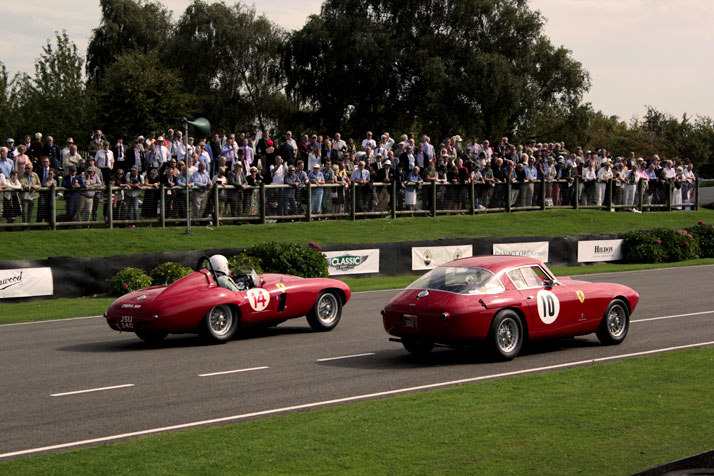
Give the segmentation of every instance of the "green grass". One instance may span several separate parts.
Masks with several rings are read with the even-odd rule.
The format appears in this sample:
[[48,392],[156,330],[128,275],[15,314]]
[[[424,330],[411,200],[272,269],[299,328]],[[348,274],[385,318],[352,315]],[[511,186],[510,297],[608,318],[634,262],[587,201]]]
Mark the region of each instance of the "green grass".
[[249,421],[223,426],[157,435],[109,445],[0,462],[0,473],[14,476],[48,474],[57,475],[93,474],[98,475],[234,475],[296,475],[402,475],[447,474],[551,475],[556,474],[625,475],[714,448],[714,426],[705,422],[714,421],[711,391],[714,386],[714,347],[709,347],[558,371],[534,374]]
[[305,222],[213,227],[192,227],[192,234],[187,236],[183,227],[120,229],[78,229],[53,231],[31,230],[20,235],[24,241],[34,244],[18,252],[18,247],[9,246],[0,248],[0,260],[27,259],[45,259],[51,256],[96,257],[132,253],[145,253],[233,247],[238,248],[267,241],[307,243],[313,241],[319,244],[352,244],[428,240],[443,238],[471,238],[505,236],[556,236],[627,232],[634,229],[651,229],[659,226],[679,228],[695,225],[697,221],[714,222],[714,210],[702,209],[698,211],[654,212],[641,214],[608,212],[588,210],[554,210],[529,212],[488,214],[472,216],[442,216],[435,218],[411,218],[360,220],[353,222],[347,220],[315,222]]

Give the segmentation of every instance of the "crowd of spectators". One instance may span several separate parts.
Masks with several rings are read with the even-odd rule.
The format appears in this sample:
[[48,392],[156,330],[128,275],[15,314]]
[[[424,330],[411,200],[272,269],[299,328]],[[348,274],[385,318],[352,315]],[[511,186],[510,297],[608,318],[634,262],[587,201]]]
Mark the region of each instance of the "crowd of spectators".
[[[352,203],[350,184],[355,183],[355,211],[383,211],[393,206],[401,210],[430,210],[434,206],[430,183],[440,185],[436,194],[437,209],[460,214],[474,203],[478,209],[501,208],[506,205],[523,207],[544,206],[573,205],[577,197],[580,205],[624,205],[624,209],[637,211],[636,191],[641,188],[643,209],[653,204],[671,203],[677,209],[691,200],[695,176],[692,163],[685,160],[662,160],[656,155],[644,159],[633,152],[627,157],[614,157],[606,150],[566,149],[564,142],[511,144],[506,136],[492,145],[489,140],[463,140],[458,134],[434,145],[427,135],[404,134],[396,139],[386,132],[376,137],[369,131],[361,140],[304,134],[297,141],[289,130],[278,141],[267,129],[260,134],[217,134],[197,142],[191,136],[185,142],[181,130],[135,137],[127,145],[121,137],[111,141],[98,129],[78,147],[71,137],[61,146],[39,132],[17,146],[11,137],[0,151],[0,216],[9,223],[31,223],[36,208],[36,222],[48,222],[51,211],[49,186],[63,187],[64,211],[57,219],[85,225],[97,220],[99,209],[111,206],[115,218],[130,223],[158,217],[159,185],[167,187],[164,210],[168,218],[186,217],[186,184],[188,179],[192,217],[210,217],[218,223],[224,215],[235,217],[259,214],[260,198],[254,186],[267,184],[287,186],[269,189],[267,196],[268,215],[298,216],[307,210],[306,184],[310,183],[311,214],[344,213]],[[108,183],[116,187],[109,198],[103,189]],[[220,189],[214,204],[213,184]]]

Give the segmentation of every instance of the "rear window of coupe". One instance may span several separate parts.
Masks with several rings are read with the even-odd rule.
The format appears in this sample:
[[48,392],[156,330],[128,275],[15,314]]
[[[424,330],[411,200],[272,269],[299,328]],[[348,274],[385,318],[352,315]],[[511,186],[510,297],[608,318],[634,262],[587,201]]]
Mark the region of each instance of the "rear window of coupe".
[[406,289],[423,289],[436,290],[468,295],[486,294],[504,291],[504,287],[494,274],[487,270],[481,268],[469,267],[442,266],[432,270],[409,285]]

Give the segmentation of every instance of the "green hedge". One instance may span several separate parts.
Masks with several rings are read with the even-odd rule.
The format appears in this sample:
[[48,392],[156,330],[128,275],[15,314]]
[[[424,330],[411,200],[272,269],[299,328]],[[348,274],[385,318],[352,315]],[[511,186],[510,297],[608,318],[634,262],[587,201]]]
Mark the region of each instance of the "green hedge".
[[157,266],[149,273],[153,284],[170,284],[194,272],[191,268],[185,267],[178,263],[174,262],[167,262]]
[[649,231],[635,231],[627,233],[623,240],[624,261],[632,263],[654,263],[683,261],[700,257],[712,257],[714,253],[714,227],[700,222],[697,226],[686,229],[670,229],[660,228]]
[[126,267],[119,271],[110,281],[110,288],[113,294],[124,294],[139,289],[150,286],[152,283],[152,279],[141,269],[130,267]]
[[304,277],[328,277],[327,261],[321,252],[321,248],[313,242],[305,246],[295,243],[280,243],[268,242],[246,248],[243,254],[259,259],[265,272],[289,274]]

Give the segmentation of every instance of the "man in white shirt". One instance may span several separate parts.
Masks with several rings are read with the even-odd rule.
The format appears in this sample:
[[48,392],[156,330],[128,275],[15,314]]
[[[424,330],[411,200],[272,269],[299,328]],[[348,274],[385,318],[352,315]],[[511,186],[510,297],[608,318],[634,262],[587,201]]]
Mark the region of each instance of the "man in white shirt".
[[98,150],[95,155],[95,162],[100,170],[102,175],[102,180],[104,184],[109,183],[109,178],[114,165],[115,158],[113,153],[110,149],[110,143],[107,141],[102,141],[102,149]]
[[367,147],[371,147],[371,149],[375,149],[376,147],[376,142],[373,140],[371,131],[368,131],[365,139],[362,141],[361,146],[364,151]]

